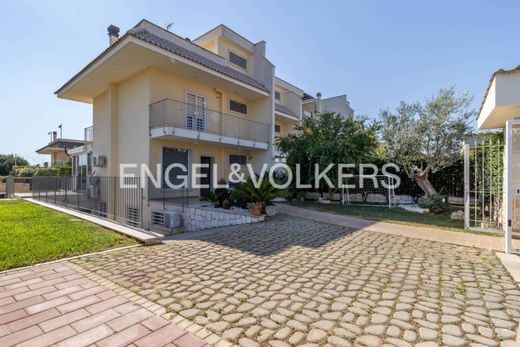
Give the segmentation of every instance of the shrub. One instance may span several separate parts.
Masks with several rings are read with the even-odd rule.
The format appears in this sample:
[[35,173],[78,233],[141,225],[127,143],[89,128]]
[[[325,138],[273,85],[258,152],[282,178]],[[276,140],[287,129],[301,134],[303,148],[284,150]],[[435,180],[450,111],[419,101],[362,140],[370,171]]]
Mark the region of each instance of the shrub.
[[50,167],[46,168],[37,166],[18,166],[13,170],[12,174],[17,177],[22,177],[45,176],[69,176],[72,174],[72,170],[70,166]]
[[422,201],[419,204],[420,207],[429,209],[431,213],[439,214],[447,211],[449,207],[449,206],[440,195],[434,195],[429,198]]

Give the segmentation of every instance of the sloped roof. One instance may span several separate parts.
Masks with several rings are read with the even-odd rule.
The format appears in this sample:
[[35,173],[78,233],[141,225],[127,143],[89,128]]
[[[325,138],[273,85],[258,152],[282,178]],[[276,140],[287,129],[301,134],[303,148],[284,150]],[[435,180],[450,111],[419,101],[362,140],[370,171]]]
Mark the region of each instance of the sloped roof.
[[297,118],[297,116],[295,113],[285,106],[277,103],[275,103],[275,111],[283,113]]
[[59,149],[65,149],[65,148],[69,149],[84,145],[84,141],[80,140],[68,139],[58,138],[45,146],[37,150],[36,153],[45,154],[43,153],[39,153],[46,150]]
[[148,23],[159,28],[172,35],[178,36],[146,20],[141,20],[136,26],[129,30],[114,43],[102,52],[54,93],[57,94],[76,78],[99,60],[110,52],[127,37],[131,36],[180,56],[226,76],[234,79],[259,89],[265,92],[270,92],[264,85],[252,77],[238,71],[223,64],[211,60],[194,51],[202,49],[210,54],[215,53],[208,51],[192,42],[186,39],[188,44],[193,46],[193,50],[187,49],[178,45],[171,41],[152,33],[148,30],[140,26],[141,23]]
[[302,100],[305,101],[313,100],[316,99],[312,96],[304,92],[304,94]]
[[227,66],[219,64],[195,52],[182,47],[170,41],[149,32],[145,29],[137,28],[129,30],[129,34],[149,43],[169,51],[182,57],[197,63],[215,71],[267,92],[268,92],[267,88],[253,78],[247,75]]

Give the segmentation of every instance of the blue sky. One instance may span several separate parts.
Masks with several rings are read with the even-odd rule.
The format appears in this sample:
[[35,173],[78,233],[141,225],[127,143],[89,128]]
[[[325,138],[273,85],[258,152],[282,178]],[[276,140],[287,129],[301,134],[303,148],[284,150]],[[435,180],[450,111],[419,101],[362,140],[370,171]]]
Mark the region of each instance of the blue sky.
[[163,26],[173,21],[172,31],[182,36],[194,38],[222,22],[254,42],[266,40],[268,58],[276,65],[277,75],[313,94],[320,90],[324,97],[346,93],[356,113],[377,117],[380,108],[394,107],[402,100],[415,101],[434,94],[439,88],[455,85],[459,92],[468,91],[475,96],[474,106],[478,107],[492,72],[499,68],[512,68],[520,63],[520,28],[517,24],[520,2],[500,0],[434,1],[230,1],[90,1],[81,3],[73,1],[14,1],[0,0],[0,81],[0,98],[2,106],[0,116],[0,153],[17,153],[36,163],[49,160],[33,151],[49,142],[48,132],[63,124],[63,137],[81,138],[83,128],[91,124],[91,106],[56,98],[53,92],[107,46],[106,27],[110,24],[118,25],[124,33],[143,17]]

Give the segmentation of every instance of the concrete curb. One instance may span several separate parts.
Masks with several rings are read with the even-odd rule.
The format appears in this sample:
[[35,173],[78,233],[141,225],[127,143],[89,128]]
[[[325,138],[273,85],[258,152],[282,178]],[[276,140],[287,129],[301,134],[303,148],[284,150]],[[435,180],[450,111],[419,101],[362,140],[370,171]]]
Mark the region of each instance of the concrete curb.
[[57,211],[68,214],[73,216],[107,228],[135,239],[145,245],[152,245],[162,243],[162,235],[151,232],[146,232],[135,229],[113,222],[88,214],[74,210],[50,204],[36,200],[32,198],[24,198],[23,200]]

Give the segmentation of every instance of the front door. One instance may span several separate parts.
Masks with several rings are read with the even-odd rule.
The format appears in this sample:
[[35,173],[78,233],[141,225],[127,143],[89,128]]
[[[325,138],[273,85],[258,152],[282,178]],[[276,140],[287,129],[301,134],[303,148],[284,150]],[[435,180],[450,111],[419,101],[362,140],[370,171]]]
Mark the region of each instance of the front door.
[[211,168],[213,161],[213,157],[201,156],[200,161],[201,164],[206,164],[209,166],[207,167],[201,167],[200,172],[201,175],[206,176],[200,178],[200,184],[202,185],[206,185],[210,188],[201,188],[200,191],[200,196],[202,197],[204,196],[211,191],[211,184],[212,180],[211,173],[212,172]]

